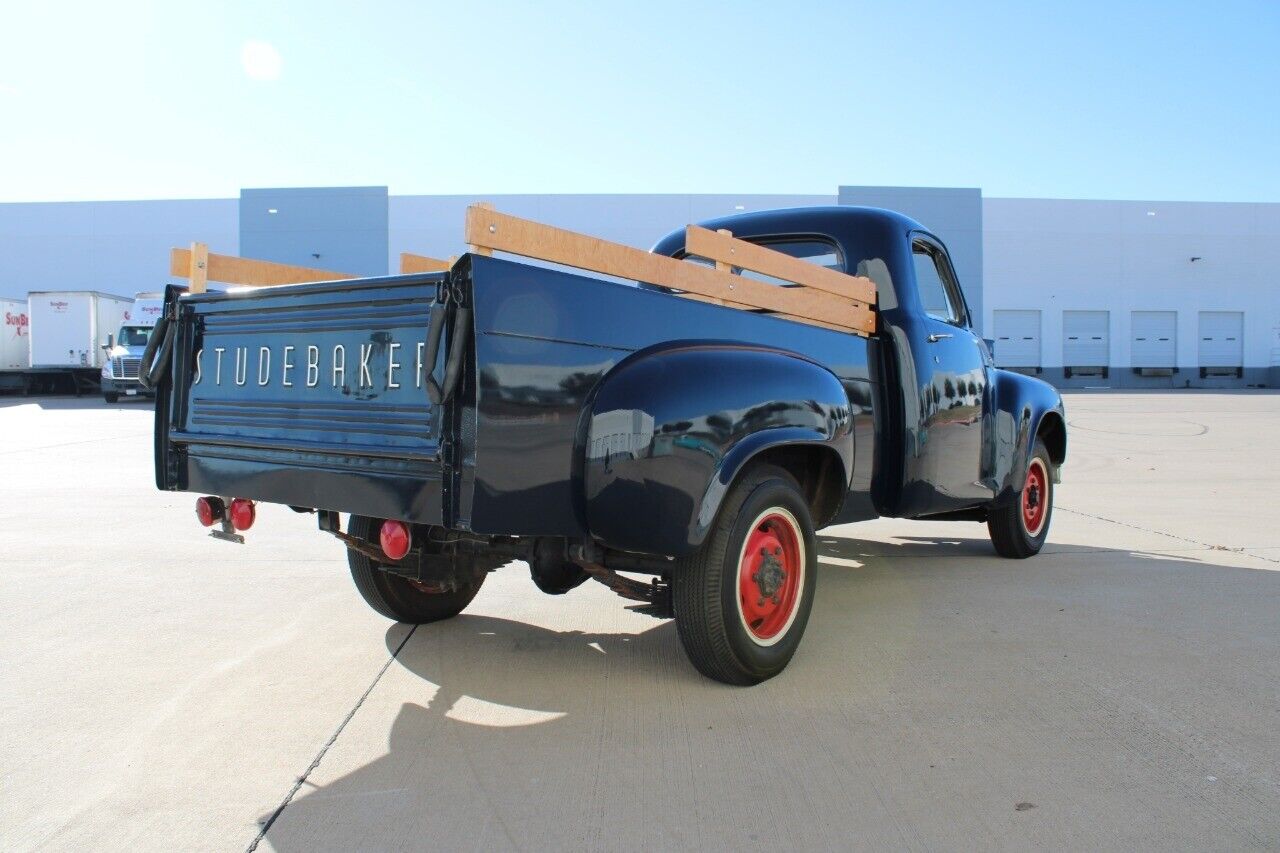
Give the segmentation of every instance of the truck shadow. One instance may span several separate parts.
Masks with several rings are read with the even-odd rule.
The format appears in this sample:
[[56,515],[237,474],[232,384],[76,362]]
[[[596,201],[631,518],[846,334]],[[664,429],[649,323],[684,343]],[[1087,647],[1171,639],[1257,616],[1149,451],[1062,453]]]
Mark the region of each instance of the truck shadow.
[[[559,630],[491,616],[464,614],[448,622],[420,627],[401,649],[402,627],[387,630],[392,667],[296,797],[270,826],[265,839],[275,850],[434,848],[451,849],[692,847],[707,837],[727,846],[759,846],[771,838],[801,846],[824,846],[805,816],[829,815],[844,827],[870,818],[850,814],[840,793],[852,784],[851,770],[830,756],[903,742],[902,721],[945,694],[975,719],[1030,702],[1030,715],[1070,713],[1033,706],[1019,685],[1071,654],[1073,665],[1101,680],[1135,678],[1109,652],[1130,633],[1147,644],[1158,631],[1171,651],[1203,632],[1229,645],[1220,624],[1200,624],[1198,613],[1221,608],[1222,589],[1237,587],[1236,613],[1241,636],[1254,632],[1274,647],[1277,631],[1264,603],[1277,595],[1280,573],[1225,565],[1210,551],[1195,552],[1195,558],[1063,545],[1033,561],[1001,560],[986,540],[967,533],[953,537],[904,537],[899,545],[821,535],[818,595],[804,644],[783,676],[747,691],[704,680],[684,658],[674,624],[666,620],[627,634]],[[801,789],[769,788],[780,823],[760,836],[752,797],[727,798],[716,780],[733,780],[753,791],[749,775],[779,769],[755,745],[783,732],[784,744],[810,775]],[[1151,600],[1142,611],[1107,613],[1101,623],[1119,631],[1092,643],[1097,610],[1131,599],[1137,590]],[[931,734],[940,753],[975,736],[962,722]],[[970,661],[980,648],[984,673],[1006,673],[1010,684],[974,683]],[[1160,606],[1158,588],[1185,599],[1179,608]],[[916,681],[922,668],[937,676],[927,695]],[[716,805],[691,812],[700,795]],[[804,721],[798,730],[780,726],[779,720]]]

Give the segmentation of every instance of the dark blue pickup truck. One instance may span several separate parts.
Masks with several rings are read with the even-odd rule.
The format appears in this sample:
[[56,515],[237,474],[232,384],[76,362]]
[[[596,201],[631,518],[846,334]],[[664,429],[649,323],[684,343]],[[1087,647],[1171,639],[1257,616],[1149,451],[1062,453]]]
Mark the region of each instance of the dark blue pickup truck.
[[[977,335],[945,246],[918,223],[885,210],[835,206],[743,214],[703,224],[750,243],[875,282],[875,331],[862,335],[690,298],[649,283],[617,282],[472,251],[444,272],[280,286],[244,292],[169,296],[164,319],[144,363],[144,375],[158,390],[155,442],[157,487],[200,493],[196,512],[217,537],[241,541],[260,501],[317,514],[319,528],[345,542],[356,588],[374,609],[392,619],[424,624],[456,615],[475,597],[488,572],[515,559],[527,561],[537,587],[559,595],[594,577],[658,617],[673,617],[693,665],[712,679],[752,684],[781,672],[797,649],[816,593],[818,527],[879,517],[986,520],[996,552],[1015,559],[1036,554],[1045,542],[1067,439],[1061,398],[1043,381],[994,368],[988,344]],[[658,241],[652,253],[685,259],[685,230]]]

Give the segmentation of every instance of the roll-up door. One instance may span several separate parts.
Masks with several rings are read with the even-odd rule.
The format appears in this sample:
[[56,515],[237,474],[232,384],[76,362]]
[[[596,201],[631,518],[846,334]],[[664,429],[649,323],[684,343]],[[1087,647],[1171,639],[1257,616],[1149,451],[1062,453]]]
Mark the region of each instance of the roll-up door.
[[1173,311],[1133,311],[1131,315],[1131,366],[1135,368],[1172,368],[1176,366],[1176,335],[1177,313]]
[[1106,375],[1109,364],[1109,311],[1063,311],[1063,363],[1068,376],[1073,374]]
[[1202,372],[1219,373],[1240,372],[1243,365],[1243,312],[1227,311],[1202,311],[1199,315],[1199,363]]
[[1015,368],[1041,368],[1041,312],[1037,310],[995,310],[994,315],[995,343],[994,358],[997,366]]

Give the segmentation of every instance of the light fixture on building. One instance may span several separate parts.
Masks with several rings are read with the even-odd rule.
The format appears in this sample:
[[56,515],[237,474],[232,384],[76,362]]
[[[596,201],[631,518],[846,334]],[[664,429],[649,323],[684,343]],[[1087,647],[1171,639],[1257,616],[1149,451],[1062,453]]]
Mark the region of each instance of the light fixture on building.
[[1190,258],[1190,262],[1194,263],[1195,262],[1202,260],[1202,256],[1193,256],[1191,257]]

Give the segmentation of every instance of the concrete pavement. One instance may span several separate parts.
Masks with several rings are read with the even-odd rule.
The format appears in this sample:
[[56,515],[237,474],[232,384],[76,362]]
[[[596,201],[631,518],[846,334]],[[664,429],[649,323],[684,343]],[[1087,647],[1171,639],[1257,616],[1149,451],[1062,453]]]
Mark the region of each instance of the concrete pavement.
[[160,494],[151,485],[150,408],[93,401],[0,399],[0,848],[9,849],[389,849],[1052,848],[1266,849],[1280,845],[1280,442],[1280,394],[1070,394],[1070,448],[1047,550],[1029,562],[999,560],[979,524],[885,521],[823,530],[818,596],[804,645],[784,675],[755,689],[732,689],[702,679],[684,659],[672,624],[637,615],[595,583],[559,599],[539,595],[518,563],[493,574],[472,607],[456,620],[412,630],[374,616],[351,587],[341,549],[314,531],[314,518],[266,507],[245,548],[208,540],[191,515],[192,496]]

